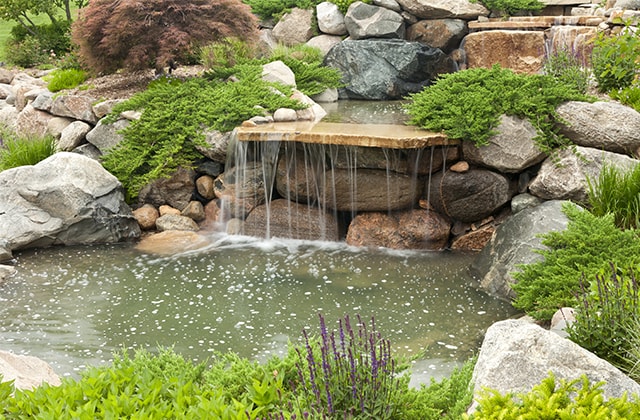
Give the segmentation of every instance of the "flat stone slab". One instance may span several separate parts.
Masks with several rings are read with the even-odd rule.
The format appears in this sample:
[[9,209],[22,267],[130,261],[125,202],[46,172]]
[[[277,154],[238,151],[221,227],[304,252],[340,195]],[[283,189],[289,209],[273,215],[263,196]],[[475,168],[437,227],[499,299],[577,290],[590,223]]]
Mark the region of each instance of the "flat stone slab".
[[339,145],[399,149],[419,149],[432,146],[457,145],[460,141],[448,139],[445,134],[427,131],[413,126],[389,124],[356,124],[321,122],[315,123],[305,122],[275,123],[265,124],[254,127],[238,127],[237,132],[237,141],[280,141]]
[[506,20],[500,19],[491,19],[484,21],[477,21],[469,22],[468,26],[470,30],[512,29],[527,30],[546,29],[555,26],[562,25],[585,26],[597,26],[605,20],[603,18],[591,16],[536,16],[532,17],[512,17]]

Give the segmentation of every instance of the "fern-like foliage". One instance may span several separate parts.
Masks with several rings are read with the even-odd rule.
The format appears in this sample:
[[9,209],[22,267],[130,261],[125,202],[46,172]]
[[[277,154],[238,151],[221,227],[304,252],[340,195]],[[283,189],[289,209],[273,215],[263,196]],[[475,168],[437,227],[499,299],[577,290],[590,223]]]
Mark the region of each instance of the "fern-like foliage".
[[517,74],[496,64],[492,69],[475,68],[440,76],[433,85],[426,87],[423,91],[409,96],[410,102],[406,108],[411,118],[409,123],[429,130],[445,132],[451,138],[474,142],[478,146],[487,144],[490,137],[494,134],[502,114],[513,115],[530,120],[538,131],[537,144],[542,151],[549,151],[568,144],[568,140],[558,134],[555,124],[558,118],[554,109],[561,103],[570,100],[593,101],[593,99],[580,93],[573,86],[565,84],[551,76]]
[[123,132],[124,140],[103,156],[103,165],[122,182],[130,199],[134,199],[144,185],[155,179],[169,176],[179,167],[189,167],[202,155],[196,150],[196,145],[207,146],[204,142],[203,127],[221,131],[229,131],[257,113],[256,107],[272,112],[281,107],[301,109],[306,106],[287,97],[291,94],[291,88],[262,81],[250,72],[240,82],[228,83],[194,78],[186,81],[166,78],[157,80],[146,91],[115,107],[107,122],[115,120],[120,113],[126,110],[143,110],[141,119],[132,122]]

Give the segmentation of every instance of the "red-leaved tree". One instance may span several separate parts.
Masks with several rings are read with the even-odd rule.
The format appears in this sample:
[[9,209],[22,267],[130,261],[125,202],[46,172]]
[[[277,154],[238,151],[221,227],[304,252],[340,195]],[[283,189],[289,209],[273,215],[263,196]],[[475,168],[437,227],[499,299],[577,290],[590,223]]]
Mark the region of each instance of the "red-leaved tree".
[[195,52],[197,47],[228,37],[235,37],[251,42],[257,38],[258,20],[251,12],[250,7],[238,0],[91,0],[86,8],[80,10],[79,17],[73,26],[72,39],[79,47],[80,60],[89,68],[97,73],[112,73],[122,68],[132,70],[152,68],[161,69],[174,63],[185,63]]

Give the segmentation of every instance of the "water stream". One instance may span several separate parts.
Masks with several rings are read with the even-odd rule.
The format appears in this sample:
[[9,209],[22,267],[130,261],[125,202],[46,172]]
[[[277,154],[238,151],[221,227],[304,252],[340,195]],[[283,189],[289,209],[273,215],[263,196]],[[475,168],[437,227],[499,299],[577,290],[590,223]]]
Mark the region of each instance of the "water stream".
[[259,240],[246,237],[217,236],[211,248],[166,258],[143,254],[128,245],[53,248],[24,252],[17,255],[18,274],[0,289],[0,333],[2,350],[37,356],[51,363],[58,374],[75,376],[84,366],[106,364],[117,349],[149,348],[171,346],[184,355],[197,361],[205,360],[215,351],[233,351],[245,357],[261,360],[284,352],[288,342],[300,340],[303,328],[318,331],[318,314],[322,312],[331,326],[346,314],[369,319],[373,316],[379,329],[392,343],[397,354],[421,355],[415,365],[414,376],[443,376],[476,352],[486,328],[494,322],[515,315],[511,306],[475,290],[466,270],[472,257],[447,253],[407,252],[355,249],[339,243],[280,240]]

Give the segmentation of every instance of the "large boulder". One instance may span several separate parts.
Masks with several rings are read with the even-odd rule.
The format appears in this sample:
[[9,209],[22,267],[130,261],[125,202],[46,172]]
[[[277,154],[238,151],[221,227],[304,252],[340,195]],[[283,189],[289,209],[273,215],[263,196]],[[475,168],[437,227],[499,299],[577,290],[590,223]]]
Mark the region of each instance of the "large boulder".
[[412,42],[396,39],[369,39],[365,40],[346,40],[333,47],[325,57],[324,64],[339,69],[343,75],[342,81],[346,86],[340,90],[340,98],[365,99],[380,100],[401,98],[410,93],[419,92],[439,74],[453,71],[453,62],[439,49],[430,47],[418,42]]
[[45,383],[51,386],[59,386],[61,383],[60,377],[55,373],[50,365],[37,357],[16,354],[4,351],[0,351],[0,376],[3,382],[14,380],[15,389],[26,390],[30,390],[39,386]]
[[571,101],[558,106],[556,111],[562,122],[559,131],[577,145],[632,155],[640,157],[640,113],[632,108],[616,102],[599,102],[591,103],[575,101]]
[[466,57],[467,67],[472,68],[480,67],[489,68],[498,63],[502,68],[508,68],[520,73],[532,74],[541,71],[543,64],[546,39],[543,31],[505,30],[491,30],[471,33],[464,38],[464,49]]
[[385,8],[367,4],[359,1],[352,3],[343,19],[351,39],[384,38],[394,38],[403,39],[405,35],[405,25],[404,20],[400,14],[391,10]]
[[116,242],[139,237],[140,231],[137,223],[125,201],[122,187],[119,181],[94,160],[75,153],[62,152],[54,155],[34,166],[25,166],[7,170],[0,173],[0,224],[4,228],[0,232],[0,248],[6,251],[60,244],[66,245]]
[[467,0],[397,0],[404,10],[419,18],[426,19],[432,19],[455,18],[467,20],[474,20],[481,16],[488,16],[490,11],[479,2]]
[[527,120],[512,116],[502,115],[500,125],[496,128],[497,133],[489,138],[489,144],[477,147],[471,142],[462,142],[464,159],[470,162],[506,173],[520,173],[529,167],[541,162],[547,155],[539,149],[534,139],[538,134],[536,128]]
[[276,40],[280,43],[288,46],[292,46],[306,43],[313,35],[313,28],[312,24],[313,14],[313,10],[309,9],[292,8],[291,12],[285,14],[278,22],[273,29],[272,33]]
[[621,397],[626,393],[629,398],[635,394],[640,396],[640,385],[609,363],[571,341],[525,320],[505,320],[493,324],[487,331],[474,370],[471,382],[477,398],[485,387],[495,390],[502,394],[528,392],[552,372],[557,381],[563,380],[570,381],[579,379],[585,374],[592,385],[603,381],[602,389],[604,398]]
[[472,169],[465,172],[455,172],[450,170],[436,173],[432,176],[428,187],[429,195],[428,200],[437,211],[454,219],[464,222],[473,222],[478,221],[492,214],[509,201],[515,192],[514,184],[502,174],[484,169]]
[[318,27],[323,34],[334,35],[341,36],[347,34],[347,30],[344,19],[345,19],[344,15],[340,11],[337,5],[330,2],[327,1],[319,3],[316,7],[316,16]]
[[546,159],[543,163],[538,173],[529,185],[529,193],[546,200],[571,200],[579,202],[587,201],[588,189],[588,180],[597,181],[603,166],[607,164],[622,169],[630,169],[637,165],[640,161],[624,155],[591,148],[577,146],[575,149],[571,148],[560,151],[555,155]]
[[92,97],[83,95],[61,95],[53,99],[50,112],[54,115],[58,116],[67,117],[87,122],[94,125],[98,120],[93,111],[93,105],[96,101],[96,99]]
[[214,181],[214,189],[215,195],[221,202],[221,208],[226,217],[239,218],[243,219],[255,208],[260,205],[265,203],[266,198],[265,191],[264,174],[265,169],[261,163],[257,162],[248,162],[246,166],[229,168]]
[[34,108],[29,104],[24,107],[19,113],[16,120],[15,131],[19,136],[30,137],[44,137],[47,133],[50,121],[56,117],[44,111],[41,111]]
[[94,128],[86,134],[86,140],[98,149],[103,154],[120,143],[124,138],[123,134],[120,132],[129,126],[130,122],[129,120],[122,118],[110,124],[105,123],[104,120],[100,120]]
[[441,250],[447,246],[451,226],[447,220],[436,212],[422,209],[414,209],[393,213],[371,212],[358,214],[350,224],[346,240],[347,244],[354,246],[383,247],[394,249],[410,249]]
[[300,204],[282,199],[272,200],[269,205],[263,204],[252,210],[243,224],[244,234],[257,237],[274,237],[295,239],[337,241],[340,239],[337,219],[332,212],[326,212],[316,207]]
[[140,190],[138,200],[140,205],[147,204],[151,204],[157,207],[164,205],[168,205],[181,211],[188,205],[192,198],[195,188],[195,171],[191,169],[179,168],[168,178],[164,178],[158,179],[145,186]]
[[406,38],[410,41],[417,41],[432,47],[441,49],[444,53],[450,53],[455,49],[459,47],[461,41],[468,32],[468,26],[466,21],[461,19],[431,19],[427,20],[421,20],[410,26],[407,30]]
[[540,260],[542,256],[535,251],[543,248],[540,235],[552,231],[562,231],[568,226],[568,219],[562,211],[563,201],[547,201],[537,206],[524,209],[509,218],[497,228],[493,237],[480,253],[470,268],[472,273],[478,280],[480,288],[489,294],[505,300],[510,300],[517,297],[511,287],[515,282],[513,275],[519,264],[529,264]]

